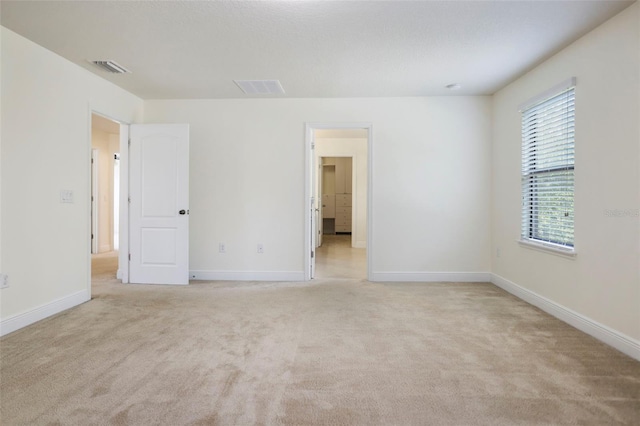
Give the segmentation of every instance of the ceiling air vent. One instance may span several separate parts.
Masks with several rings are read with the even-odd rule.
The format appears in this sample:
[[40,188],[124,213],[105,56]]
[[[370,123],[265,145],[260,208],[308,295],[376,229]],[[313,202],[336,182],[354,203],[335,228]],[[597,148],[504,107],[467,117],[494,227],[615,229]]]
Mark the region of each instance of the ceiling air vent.
[[99,60],[92,61],[90,62],[99,67],[103,70],[112,73],[120,74],[127,73],[132,73],[122,66],[113,61],[108,60],[104,61]]
[[255,94],[261,95],[278,94],[285,94],[284,90],[282,86],[278,80],[234,80],[237,86],[246,94],[252,95]]

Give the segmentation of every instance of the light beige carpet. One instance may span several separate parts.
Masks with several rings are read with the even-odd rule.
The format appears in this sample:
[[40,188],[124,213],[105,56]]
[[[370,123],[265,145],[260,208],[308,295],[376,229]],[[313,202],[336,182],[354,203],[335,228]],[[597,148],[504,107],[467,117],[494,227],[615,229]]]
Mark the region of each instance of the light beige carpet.
[[489,284],[384,284],[355,280],[318,280],[312,283],[279,283],[195,282],[187,287],[123,285],[105,275],[94,284],[94,300],[0,339],[0,424],[5,425],[127,425],[279,425],[529,425],[560,424],[603,425],[640,423],[640,363],[614,350]]

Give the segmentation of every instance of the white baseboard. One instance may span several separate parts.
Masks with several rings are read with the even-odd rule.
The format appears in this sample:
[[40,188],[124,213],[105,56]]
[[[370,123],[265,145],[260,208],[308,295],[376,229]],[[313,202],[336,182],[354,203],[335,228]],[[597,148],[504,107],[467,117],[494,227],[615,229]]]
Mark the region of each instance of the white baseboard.
[[380,282],[490,282],[491,274],[487,272],[372,272],[370,280]]
[[39,321],[88,301],[90,300],[90,295],[87,290],[83,290],[61,298],[40,306],[34,309],[3,319],[0,323],[0,337],[8,334]]
[[223,271],[201,270],[192,270],[189,275],[191,280],[224,281],[305,281],[305,275],[303,271]]
[[496,274],[492,274],[491,282],[495,285],[523,300],[539,308],[566,323],[616,349],[635,359],[640,361],[640,341],[634,339],[580,314],[514,283]]
[[122,273],[121,269],[118,269],[116,273],[116,278],[120,280],[122,279]]

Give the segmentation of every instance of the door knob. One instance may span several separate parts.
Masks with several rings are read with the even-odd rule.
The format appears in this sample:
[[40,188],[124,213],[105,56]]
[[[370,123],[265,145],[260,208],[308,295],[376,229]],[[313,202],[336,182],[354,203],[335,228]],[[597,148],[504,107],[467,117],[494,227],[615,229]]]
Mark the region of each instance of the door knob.
[[180,215],[184,215],[188,212],[184,210],[180,210],[179,213]]

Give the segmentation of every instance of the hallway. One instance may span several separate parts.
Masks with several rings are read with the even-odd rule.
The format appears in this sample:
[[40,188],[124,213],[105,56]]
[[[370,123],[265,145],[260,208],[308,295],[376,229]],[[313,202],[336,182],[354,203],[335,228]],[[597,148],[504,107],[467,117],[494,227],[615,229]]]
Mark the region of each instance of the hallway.
[[110,251],[108,252],[100,253],[91,255],[91,271],[92,281],[99,280],[103,281],[116,279],[116,275],[118,267],[118,251]]
[[338,278],[367,279],[366,249],[354,248],[351,247],[351,235],[323,235],[323,245],[316,250],[316,278]]

